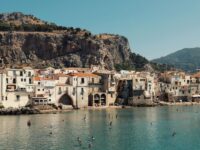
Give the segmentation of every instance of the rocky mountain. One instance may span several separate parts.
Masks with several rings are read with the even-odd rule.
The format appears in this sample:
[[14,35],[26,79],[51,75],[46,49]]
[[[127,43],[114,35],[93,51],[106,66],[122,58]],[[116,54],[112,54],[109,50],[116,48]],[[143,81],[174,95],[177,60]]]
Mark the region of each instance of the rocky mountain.
[[185,71],[191,72],[195,71],[195,70],[200,68],[200,48],[198,47],[194,48],[186,48],[175,52],[164,57],[159,58],[152,61],[154,62],[162,64],[167,64],[172,65]]
[[149,61],[143,57],[142,57],[131,52],[127,38],[118,35],[106,34],[93,35],[89,31],[78,28],[58,26],[55,24],[46,22],[39,19],[31,15],[26,15],[16,12],[18,13],[12,13],[0,14],[0,58],[2,58],[6,66],[13,67],[23,65],[28,65],[34,67],[40,68],[50,66],[58,68],[59,67],[88,67],[91,65],[98,65],[105,66],[105,68],[110,69],[118,68],[119,69],[143,69],[145,65],[149,63]]

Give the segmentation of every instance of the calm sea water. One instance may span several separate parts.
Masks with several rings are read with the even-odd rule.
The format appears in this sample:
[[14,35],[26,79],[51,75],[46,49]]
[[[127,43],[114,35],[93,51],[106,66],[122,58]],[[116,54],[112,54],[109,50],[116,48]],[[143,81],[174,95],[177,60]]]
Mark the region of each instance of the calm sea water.
[[[92,142],[92,146],[90,149],[99,150],[200,150],[200,106],[183,106],[179,107],[173,106],[171,107],[138,108],[122,109],[98,110],[77,110],[61,114],[49,114],[25,116],[0,116],[0,150],[25,150],[23,149],[32,150],[79,150],[88,149],[88,144]],[[28,128],[26,124],[28,120],[31,120],[32,125]],[[79,136],[83,144],[80,146],[77,140]],[[95,140],[91,142],[91,136],[94,136]],[[112,126],[108,125],[112,120]],[[83,119],[86,114],[86,120]],[[172,136],[173,132],[175,136]]]

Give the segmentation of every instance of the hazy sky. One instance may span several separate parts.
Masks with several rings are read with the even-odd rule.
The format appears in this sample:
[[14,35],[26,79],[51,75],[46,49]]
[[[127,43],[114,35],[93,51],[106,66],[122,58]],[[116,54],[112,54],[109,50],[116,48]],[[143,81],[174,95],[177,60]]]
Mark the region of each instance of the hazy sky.
[[129,40],[132,51],[140,54],[150,59],[166,55],[167,54],[186,47],[200,47],[200,0],[0,0],[0,12],[9,12],[18,11],[35,15],[35,16],[47,21],[54,22],[60,25],[78,27],[84,28],[89,30],[93,33],[110,33],[125,35]]

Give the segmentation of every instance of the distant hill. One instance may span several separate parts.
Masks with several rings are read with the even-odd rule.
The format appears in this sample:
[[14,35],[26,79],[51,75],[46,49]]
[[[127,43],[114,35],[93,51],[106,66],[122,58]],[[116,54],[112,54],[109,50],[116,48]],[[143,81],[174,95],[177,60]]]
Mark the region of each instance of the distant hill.
[[200,68],[200,48],[198,47],[194,48],[185,48],[181,50],[175,52],[168,55],[167,56],[152,60],[152,61],[157,63],[164,64],[172,65],[177,68],[183,69],[184,71],[191,72],[195,71],[195,70]]

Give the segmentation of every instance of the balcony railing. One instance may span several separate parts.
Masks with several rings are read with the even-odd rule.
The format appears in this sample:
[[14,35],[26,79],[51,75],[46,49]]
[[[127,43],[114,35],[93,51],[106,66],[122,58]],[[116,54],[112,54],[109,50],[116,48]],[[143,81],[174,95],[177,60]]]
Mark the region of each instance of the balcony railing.
[[97,83],[91,82],[87,84],[92,85],[102,85],[102,83],[97,82],[99,83]]

